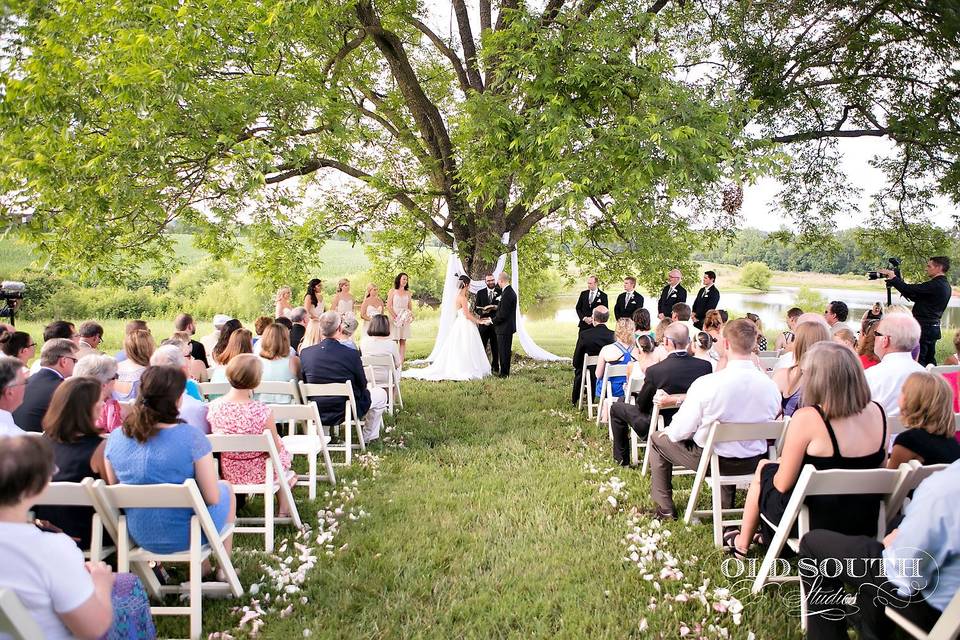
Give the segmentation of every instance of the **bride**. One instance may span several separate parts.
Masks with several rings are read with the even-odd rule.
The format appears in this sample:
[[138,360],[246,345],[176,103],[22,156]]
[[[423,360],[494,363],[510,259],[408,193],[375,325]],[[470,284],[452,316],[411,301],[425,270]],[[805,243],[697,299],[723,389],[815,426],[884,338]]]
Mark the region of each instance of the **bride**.
[[457,315],[439,351],[438,357],[427,367],[404,371],[402,376],[426,380],[467,380],[483,378],[491,374],[491,367],[481,340],[477,326],[482,321],[470,312],[468,298],[470,278],[464,275],[460,277],[459,291],[456,299]]

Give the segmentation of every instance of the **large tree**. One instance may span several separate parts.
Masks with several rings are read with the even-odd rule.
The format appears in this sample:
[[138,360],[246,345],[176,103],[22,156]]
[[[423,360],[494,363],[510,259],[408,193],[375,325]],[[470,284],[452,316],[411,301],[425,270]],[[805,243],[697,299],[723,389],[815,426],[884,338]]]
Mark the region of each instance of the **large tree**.
[[437,29],[426,7],[410,0],[147,1],[11,0],[4,15],[0,69],[0,204],[9,214],[32,213],[23,232],[62,263],[114,267],[118,260],[143,260],[164,246],[166,230],[175,219],[203,228],[207,247],[226,252],[252,227],[260,263],[295,243],[302,255],[333,230],[375,228],[406,230],[396,238],[415,246],[431,236],[460,250],[471,273],[481,274],[501,251],[503,232],[512,246],[546,220],[572,230],[570,245],[585,262],[639,268],[651,283],[666,262],[684,262],[698,237],[736,226],[737,187],[761,171],[775,171],[788,185],[781,202],[807,232],[829,225],[847,197],[830,142],[854,136],[885,136],[896,143],[897,155],[880,161],[892,179],[877,211],[886,228],[916,228],[931,193],[957,195],[957,70],[956,18],[947,2],[730,2],[549,0],[539,3],[452,0],[450,22]]

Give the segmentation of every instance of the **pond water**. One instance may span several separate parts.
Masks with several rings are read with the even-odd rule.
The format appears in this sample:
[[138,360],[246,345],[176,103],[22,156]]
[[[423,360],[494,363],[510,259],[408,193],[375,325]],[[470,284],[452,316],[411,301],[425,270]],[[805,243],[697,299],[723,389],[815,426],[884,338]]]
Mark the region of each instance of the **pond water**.
[[[783,287],[764,293],[741,294],[721,292],[719,308],[731,310],[739,313],[752,312],[760,316],[765,329],[781,329],[786,327],[785,318],[786,311],[793,306],[797,292],[797,288]],[[876,302],[886,303],[886,292],[884,287],[878,283],[877,291],[821,288],[812,288],[829,300],[843,300],[851,310],[848,322],[854,329],[858,328],[862,315]],[[542,301],[524,311],[524,317],[531,320],[543,320],[552,319],[557,322],[576,324],[578,320],[575,308],[577,295],[564,295]],[[960,327],[960,296],[953,295],[943,317],[944,326]],[[656,298],[645,296],[645,306],[656,318]],[[894,290],[892,300],[894,304],[913,305]],[[620,291],[608,293],[612,305]],[[809,311],[823,312],[823,308]],[[693,296],[695,290],[688,293]]]

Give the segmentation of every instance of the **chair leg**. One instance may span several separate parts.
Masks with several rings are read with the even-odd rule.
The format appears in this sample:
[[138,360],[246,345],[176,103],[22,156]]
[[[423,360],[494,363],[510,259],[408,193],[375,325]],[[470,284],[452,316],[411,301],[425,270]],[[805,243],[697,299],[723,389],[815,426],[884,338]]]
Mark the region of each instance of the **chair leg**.
[[721,486],[715,477],[711,492],[711,497],[713,516],[713,527],[714,545],[719,549],[722,545],[722,522],[723,518],[722,499],[722,495]]
[[629,430],[630,454],[630,464],[635,467],[639,461],[639,441],[635,431],[631,427]]
[[265,538],[264,547],[266,552],[273,553],[275,545],[274,536],[275,494],[269,483],[274,482],[274,475],[270,464],[268,466],[269,476],[265,477],[264,484],[265,489],[264,494],[265,509],[264,520]]
[[388,409],[390,416],[394,415],[394,387],[391,383],[387,388],[388,398]]
[[308,497],[310,501],[315,500],[317,487],[317,453],[315,450],[308,453],[308,472],[309,476],[308,483]]
[[196,515],[191,518],[191,536],[189,582],[190,612],[190,636],[191,640],[197,640],[201,637],[202,629],[202,573],[200,525]]
[[345,432],[344,436],[345,454],[345,463],[348,467],[352,462],[352,425],[348,423],[344,427],[343,432]]

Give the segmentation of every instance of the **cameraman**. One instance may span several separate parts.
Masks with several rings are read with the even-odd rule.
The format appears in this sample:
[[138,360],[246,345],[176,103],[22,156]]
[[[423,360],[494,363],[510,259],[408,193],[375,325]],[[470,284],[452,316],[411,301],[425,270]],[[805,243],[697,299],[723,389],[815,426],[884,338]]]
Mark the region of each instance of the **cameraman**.
[[936,343],[941,338],[940,321],[942,314],[949,302],[952,292],[946,273],[951,265],[947,256],[934,256],[927,261],[926,270],[930,280],[919,284],[907,284],[894,271],[887,269],[878,269],[887,279],[887,285],[896,289],[906,298],[914,302],[912,312],[914,317],[921,326],[919,361],[920,365],[936,364]]

